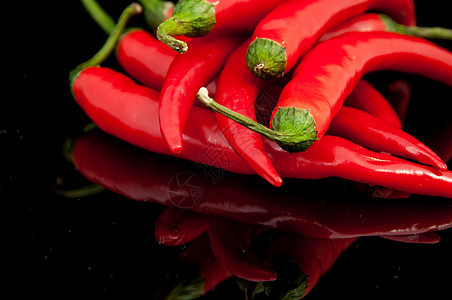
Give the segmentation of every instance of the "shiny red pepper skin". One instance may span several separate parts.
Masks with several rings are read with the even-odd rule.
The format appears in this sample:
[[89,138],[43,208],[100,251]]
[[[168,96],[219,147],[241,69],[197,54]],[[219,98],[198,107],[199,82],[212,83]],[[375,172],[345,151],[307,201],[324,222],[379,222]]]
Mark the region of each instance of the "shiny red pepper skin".
[[[261,90],[261,89],[270,82],[261,80],[250,74],[246,67],[245,60],[246,49],[249,41],[245,41],[232,53],[226,62],[219,77],[215,97],[216,101],[221,104],[256,121],[255,110],[255,102]],[[225,137],[231,146],[249,165],[254,171],[275,186],[281,186],[282,182],[281,178],[275,169],[266,151],[262,138],[259,134],[245,128],[228,118],[216,112],[216,118],[219,126],[222,130]]]
[[[391,70],[422,75],[452,86],[452,53],[432,43],[420,38],[387,32],[350,32],[319,44],[305,56],[297,67],[291,80],[283,90],[273,113],[272,119],[279,109],[286,107],[294,107],[309,111],[315,121],[318,138],[322,137],[334,117],[340,110],[344,101],[352,91],[363,75],[370,72],[382,70]],[[304,87],[309,85],[309,89]]]
[[167,73],[169,66],[175,57],[176,53],[151,35],[150,33],[142,29],[134,29],[122,36],[117,46],[116,53],[116,57],[119,64],[124,70],[129,75],[139,82],[153,89],[160,90],[164,79]]
[[248,230],[252,229],[252,226],[239,223],[216,216],[211,216],[209,231],[209,238],[212,250],[219,263],[236,277],[255,282],[268,281],[272,281],[276,279],[276,272],[270,268],[266,266],[258,258],[246,242],[241,239],[241,233],[242,227],[249,227]]
[[[386,25],[383,21],[380,14],[372,13],[364,13],[343,22],[337,26],[331,29],[320,38],[318,42],[324,41],[337,36],[341,34],[354,31],[365,32],[370,31],[368,32],[383,31],[389,31]],[[409,25],[415,25],[415,22],[408,22],[413,24]]]
[[184,209],[173,207],[167,207],[159,216],[156,221],[155,228],[155,239],[161,244],[169,246],[177,246],[186,244],[192,241],[198,237],[203,233],[206,232],[209,226],[209,216]]
[[307,286],[302,297],[306,296],[318,282],[321,276],[327,272],[333,265],[337,259],[356,239],[321,239],[308,236],[287,233],[284,234],[276,240],[269,251],[267,260],[271,262],[280,256],[287,256],[295,261],[303,273],[309,276],[308,279]]
[[430,165],[443,170],[447,170],[447,166],[437,154],[418,140],[409,134],[386,123],[368,113],[355,108],[343,106],[340,111],[332,121],[326,134],[339,136],[377,152],[384,152],[414,160],[424,164]]
[[226,59],[233,50],[243,39],[241,36],[237,35],[211,35],[203,39],[198,39],[192,40],[189,44],[189,50],[183,54],[178,54],[170,66],[167,73],[160,93],[159,110],[160,129],[164,138],[170,149],[173,153],[178,154],[183,151],[182,133],[199,89],[213,80],[221,69]]
[[[282,74],[287,74],[295,65],[298,60],[321,38],[324,33],[352,17],[360,14],[368,10],[379,10],[385,12],[398,22],[405,25],[415,25],[416,21],[415,16],[414,4],[412,0],[348,0],[344,1],[328,0],[288,0],[281,3],[258,24],[253,33],[252,40],[254,43],[256,39],[263,39],[273,41],[285,51],[285,67]],[[247,58],[247,62],[256,67],[259,60],[253,63]],[[257,57],[267,58],[267,56],[259,56]],[[269,57],[272,52],[268,52]],[[255,47],[261,47],[261,45]]]
[[[385,154],[373,152],[339,137],[327,136],[316,142],[305,152],[291,155],[277,146],[274,142],[266,141],[265,145],[277,171],[284,177],[295,178],[315,179],[333,176],[369,184],[384,186],[411,193],[447,197],[452,197],[452,173],[431,168],[416,164]],[[74,97],[86,114],[104,131],[132,144],[151,151],[166,154],[171,154],[162,138],[158,125],[158,92],[136,84],[129,78],[108,68],[90,67],[80,72],[72,85]],[[229,145],[217,125],[214,114],[200,107],[193,107],[184,138],[189,144],[179,157],[238,173],[254,174],[253,170],[243,161]]]
[[[202,197],[189,209],[205,214],[219,216],[247,224],[262,225],[284,231],[290,231],[325,238],[346,238],[364,236],[397,235],[410,235],[447,229],[452,227],[452,207],[448,201],[435,201],[434,205],[428,198],[394,202],[383,199],[379,201],[362,201],[361,197],[353,197],[340,190],[324,187],[329,185],[324,181],[298,181],[294,190],[276,189],[269,185],[265,186],[258,184],[247,176],[226,173],[216,182],[212,182],[210,176],[199,165],[175,159],[165,159],[160,155],[137,148],[99,131],[94,131],[83,136],[76,141],[72,154],[72,161],[79,172],[89,180],[133,200],[154,202],[169,206],[174,206],[174,202],[169,192],[169,184],[177,174],[190,174],[198,178],[197,182],[202,182]],[[384,223],[381,216],[385,216]]]
[[353,90],[350,95],[346,99],[344,105],[351,107],[357,108],[361,110],[371,114],[379,119],[396,128],[401,129],[402,127],[402,122],[398,114],[389,101],[376,89],[367,81],[363,79],[361,79],[358,84]]
[[235,32],[240,31],[249,31],[253,30],[260,20],[267,14],[277,5],[284,0],[223,0],[219,1],[215,0],[205,0],[211,3],[215,6],[215,11],[216,23],[212,32],[219,31]]
[[[397,128],[396,126],[401,126],[397,114],[386,99],[374,88],[367,81],[361,80],[357,87],[360,87],[352,92],[353,97],[348,97],[345,103],[354,107],[343,106],[330,125],[327,134],[342,137],[374,151],[383,152],[415,160],[421,163],[434,166],[440,169],[447,169],[446,165],[437,154],[412,136]],[[270,95],[271,99],[277,99],[283,87],[273,86],[272,92],[268,88],[266,89],[274,94]],[[392,123],[399,122],[396,124],[388,124],[376,117],[378,116]],[[271,102],[265,104],[272,106],[272,100],[267,100]],[[267,107],[263,107],[259,112],[263,112]],[[260,103],[256,103],[256,107],[259,108]],[[368,103],[376,100],[375,103]]]

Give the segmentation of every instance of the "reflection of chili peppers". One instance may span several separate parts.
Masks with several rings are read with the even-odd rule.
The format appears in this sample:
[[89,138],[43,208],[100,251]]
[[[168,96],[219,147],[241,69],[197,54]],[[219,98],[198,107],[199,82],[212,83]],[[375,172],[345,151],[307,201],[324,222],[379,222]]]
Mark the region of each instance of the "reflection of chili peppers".
[[[323,136],[333,118],[340,110],[344,101],[359,81],[363,75],[369,72],[381,70],[391,70],[419,74],[452,86],[452,53],[432,43],[420,38],[387,32],[350,32],[330,40],[320,43],[303,58],[294,73],[292,79],[285,87],[273,112],[271,124],[273,131],[250,120],[232,112],[223,110],[229,117],[275,141],[288,152],[304,151],[315,141]],[[218,104],[210,99],[205,99],[205,104],[215,110],[219,110]]]
[[373,9],[384,11],[403,24],[410,25],[415,25],[415,17],[414,4],[412,0],[395,0],[391,1],[383,0],[349,0],[345,1],[325,0],[307,0],[303,1],[295,0],[288,0],[282,2],[259,23],[254,30],[251,43],[247,53],[247,64],[250,71],[255,75],[261,78],[272,78],[279,77],[291,70],[299,59],[308,51],[327,30],[336,26],[349,18]]
[[[327,136],[311,146],[312,150],[293,155],[283,151],[273,143],[267,143],[269,154],[273,161],[278,172],[284,177],[314,179],[336,176],[355,181],[389,187],[412,193],[452,197],[451,181],[452,173],[433,169],[384,154],[370,151],[339,137]],[[108,68],[90,67],[80,72],[73,83],[73,93],[76,100],[89,117],[104,131],[137,146],[159,153],[170,154],[158,128],[158,93],[145,87],[137,85],[129,78]],[[217,125],[214,115],[202,108],[193,107],[184,137],[186,146],[180,157],[209,165],[216,166],[237,173],[254,174],[253,170],[243,161],[227,143]]]
[[428,232],[430,233],[426,233],[415,235],[405,235],[407,236],[401,235],[400,236],[394,235],[390,236],[386,235],[380,236],[383,238],[399,242],[407,243],[424,244],[433,244],[438,243],[441,239],[439,235],[433,232]]
[[182,53],[187,52],[187,44],[172,37],[175,36],[200,37],[209,34],[214,27],[214,32],[241,32],[253,30],[257,23],[282,0],[244,0],[240,1],[234,0],[224,0],[220,1],[212,0],[182,0],[177,2],[174,8],[172,16],[159,26],[157,32],[157,38],[175,50]]
[[252,226],[239,223],[212,215],[209,230],[209,236],[213,253],[221,265],[231,272],[234,276],[254,282],[271,281],[276,279],[276,272],[264,265],[248,245],[247,242],[242,240],[241,230],[253,230]]
[[178,55],[171,64],[166,75],[160,96],[159,114],[160,126],[163,136],[169,147],[172,152],[177,154],[183,151],[182,132],[194,102],[196,98],[196,94],[199,88],[207,84],[213,80],[222,67],[230,52],[241,42],[242,38],[238,35],[212,35],[201,40],[197,39],[193,40],[189,43],[190,49],[187,53]]
[[[362,201],[360,194],[351,195],[345,192],[343,184],[330,186],[331,182],[323,180],[311,181],[298,180],[295,186],[289,185],[287,190],[258,184],[246,176],[234,174],[226,174],[216,183],[212,183],[199,165],[174,159],[164,159],[159,155],[142,150],[97,131],[93,131],[77,140],[72,153],[72,160],[77,169],[89,180],[133,200],[155,202],[168,206],[174,205],[168,190],[168,184],[176,174],[189,173],[203,181],[203,197],[190,209],[198,212],[228,218],[242,223],[263,225],[285,231],[292,231],[324,238],[344,238],[361,236],[417,234],[445,229],[452,227],[452,207],[446,199],[438,201],[419,197],[395,202],[383,199],[369,202]],[[350,156],[344,156],[346,161]]]
[[[292,280],[286,280],[286,282],[269,282],[263,284],[271,291],[277,284],[284,285],[277,288],[279,294],[285,295],[291,292],[296,292],[299,297],[305,297],[317,283],[322,275],[330,269],[341,253],[347,249],[356,239],[323,239],[295,234],[283,233],[273,244],[270,249],[267,258],[268,263],[278,262],[278,258],[287,257],[296,263],[302,273],[308,276],[307,283],[303,281],[299,282],[299,286],[293,287],[288,287],[289,291],[283,288]],[[299,273],[296,277],[300,277]]]
[[384,96],[367,81],[362,78],[357,85],[346,99],[344,104],[351,107],[357,108],[373,115],[379,119],[395,127],[396,128],[401,129],[402,125],[401,121],[397,113],[389,101],[383,97]]
[[384,152],[418,161],[425,164],[434,166],[440,169],[446,170],[447,166],[438,155],[418,140],[402,130],[390,125],[366,112],[350,107],[343,106],[340,111],[332,121],[328,130],[328,134],[342,137],[378,152]]
[[155,237],[159,243],[170,246],[176,246],[186,244],[195,239],[203,233],[206,232],[209,226],[209,216],[188,210],[175,207],[167,207],[156,220],[155,229]]
[[185,299],[195,299],[207,293],[221,283],[232,277],[232,274],[221,266],[216,259],[211,250],[207,233],[203,234],[192,242],[189,245],[178,257],[170,277],[167,281],[167,286],[163,286],[159,293],[160,299],[182,299],[178,297],[187,297]]
[[452,30],[446,28],[436,27],[425,27],[411,26],[415,24],[409,24],[410,26],[399,24],[393,21],[392,19],[385,15],[372,13],[366,13],[352,18],[344,22],[330,30],[319,39],[320,42],[347,32],[356,31],[364,32],[365,31],[387,31],[416,36],[431,39],[452,39]]
[[[226,62],[224,67],[219,77],[215,98],[221,104],[256,121],[255,106],[261,105],[273,105],[266,102],[276,102],[276,99],[261,99],[261,103],[255,103],[256,98],[264,85],[269,83],[261,80],[250,74],[246,68],[245,61],[245,57],[247,46],[250,40],[247,40],[232,53]],[[275,186],[279,186],[283,183],[281,178],[275,169],[268,155],[263,143],[262,138],[259,134],[245,128],[230,119],[219,114],[216,114],[218,125],[222,130],[225,137],[231,146],[248,164],[254,171]]]

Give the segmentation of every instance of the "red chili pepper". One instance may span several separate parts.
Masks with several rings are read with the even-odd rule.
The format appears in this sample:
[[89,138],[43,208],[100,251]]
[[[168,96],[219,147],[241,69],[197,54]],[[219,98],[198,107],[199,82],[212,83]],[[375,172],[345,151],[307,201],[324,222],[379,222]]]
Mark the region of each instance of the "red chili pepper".
[[[365,183],[390,187],[412,193],[451,197],[451,184],[452,174],[413,163],[384,154],[375,153],[338,137],[328,136],[313,144],[308,151],[292,156],[272,143],[267,143],[269,154],[279,174],[285,177],[314,179],[334,176]],[[89,117],[104,131],[137,146],[159,153],[170,154],[158,128],[158,93],[150,89],[136,84],[129,78],[108,68],[91,67],[79,72],[73,83],[73,93],[76,100]],[[184,135],[186,147],[179,157],[214,166],[237,173],[254,174],[253,170],[240,158],[224,139],[223,134],[216,124],[214,115],[202,108],[193,107]]]
[[395,22],[387,16],[382,14],[366,13],[350,19],[330,30],[319,39],[319,41],[323,41],[347,32],[356,31],[364,32],[365,31],[386,31],[422,37],[429,39],[445,39],[449,40],[452,39],[452,30],[440,27],[422,27],[414,26],[414,23],[405,25],[399,24]]
[[[229,57],[222,70],[219,77],[215,97],[219,103],[256,121],[255,110],[255,100],[264,86],[270,82],[261,80],[249,73],[245,64],[245,55],[249,39],[240,45]],[[254,171],[273,185],[281,187],[282,179],[275,169],[268,155],[263,143],[262,138],[259,134],[245,128],[230,119],[219,114],[216,114],[218,125],[222,130],[225,137],[231,146],[248,164]],[[262,98],[262,102],[275,102],[276,100]]]
[[[274,242],[269,251],[267,258],[268,263],[277,262],[278,258],[285,257],[295,262],[298,266],[302,274],[296,274],[295,278],[286,279],[286,282],[274,282],[264,283],[264,286],[272,292],[272,289],[276,289],[279,295],[297,295],[298,299],[306,296],[318,282],[321,276],[327,272],[333,265],[341,253],[342,253],[357,239],[321,239],[313,237],[295,234],[285,233]],[[297,286],[290,286],[290,282],[297,282]],[[302,276],[304,273],[307,277],[307,280],[299,280],[306,278]],[[278,284],[283,286],[277,287]]]
[[205,294],[213,289],[221,283],[232,277],[232,274],[220,265],[211,251],[207,234],[204,234],[195,240],[178,256],[174,267],[171,271],[169,280],[170,286],[163,286],[159,292],[160,299],[181,299],[180,297],[184,297],[183,299],[195,299]]
[[198,237],[203,233],[206,232],[209,226],[209,216],[207,215],[175,207],[167,207],[156,220],[155,229],[155,239],[161,244],[169,246],[177,246],[186,244],[192,241]]
[[153,89],[160,90],[163,82],[168,70],[169,66],[174,59],[176,53],[167,47],[165,47],[147,31],[140,29],[135,29],[122,36],[117,46],[116,56],[119,64],[127,73],[139,82]]
[[333,135],[342,137],[377,152],[384,152],[418,161],[418,162],[436,167],[443,170],[447,170],[447,166],[437,154],[418,140],[402,130],[390,125],[366,112],[350,107],[343,106],[339,112],[332,121],[327,133]]
[[[389,125],[370,114],[361,110],[344,106],[338,114],[333,120],[327,134],[343,137],[360,145],[378,152],[384,152],[416,160],[422,163],[434,166],[441,169],[447,169],[446,164],[430,149],[415,138],[394,126],[401,126],[397,114],[388,102],[381,94],[366,81],[362,80],[362,83],[358,84],[359,89],[352,91],[353,96],[347,98],[346,103],[352,104],[356,107],[361,107],[393,123],[398,121],[398,124]],[[279,96],[278,90],[282,91],[282,87],[274,86],[273,95],[267,96],[263,108],[259,110],[262,113],[266,108],[271,107]],[[248,110],[242,108],[240,110],[230,105],[225,106],[243,115],[248,114],[247,118],[251,116]],[[233,121],[223,116],[224,119],[233,124],[223,127],[228,128],[234,124]],[[263,103],[256,103],[255,107],[259,108]],[[375,99],[375,104],[367,104]],[[226,92],[231,91],[226,88]],[[216,99],[221,99],[221,95]],[[242,125],[236,124],[236,127]],[[251,144],[248,141],[246,145]]]
[[362,78],[357,85],[346,99],[343,105],[356,108],[371,114],[379,119],[396,128],[401,129],[402,127],[402,123],[397,112],[388,100],[375,88],[367,81]]
[[[330,40],[320,43],[303,58],[294,73],[292,79],[285,87],[273,112],[271,124],[273,131],[233,112],[221,108],[224,114],[245,126],[251,127],[268,138],[274,140],[287,151],[292,152],[302,151],[306,149],[315,141],[321,138],[328,128],[331,121],[340,110],[344,101],[354,88],[364,74],[380,70],[392,70],[423,75],[452,86],[452,53],[436,45],[421,38],[386,32],[350,32]],[[204,103],[215,110],[220,110],[219,105],[212,100],[204,97]]]
[[301,57],[330,29],[340,24],[350,18],[358,15],[368,10],[380,10],[385,12],[401,23],[407,25],[415,25],[415,15],[414,4],[412,0],[349,0],[345,1],[325,0],[286,0],[281,3],[264,18],[255,28],[247,54],[247,66],[253,74],[261,78],[273,78],[282,76],[290,71]]
[[[165,159],[160,155],[143,150],[98,131],[93,131],[76,140],[72,153],[72,161],[79,172],[89,180],[130,199],[155,202],[171,207],[180,199],[172,197],[176,191],[187,195],[191,186],[198,186],[201,193],[189,199],[192,203],[191,210],[206,214],[219,216],[247,224],[262,225],[284,231],[292,231],[324,238],[342,238],[362,236],[397,235],[408,235],[441,230],[452,227],[452,207],[448,201],[432,201],[427,197],[394,202],[384,199],[377,201],[362,201],[361,195],[347,193],[343,184],[335,185],[329,181],[321,180],[314,181],[300,180],[286,189],[276,189],[269,185],[263,186],[247,176],[225,173],[216,182],[212,182],[209,171],[205,166],[182,161],[178,159]],[[195,179],[182,186],[174,188],[170,183],[175,181],[182,173]],[[343,160],[353,159],[346,155]]]
[[411,84],[406,80],[400,79],[394,81],[388,85],[387,89],[389,93],[388,99],[391,103],[396,111],[403,125],[405,121],[408,110],[411,100]]
[[182,134],[186,121],[196,98],[196,94],[199,88],[207,84],[212,81],[221,69],[226,59],[233,50],[244,39],[239,35],[212,35],[203,39],[196,39],[190,42],[190,50],[183,55],[179,54],[171,64],[166,75],[160,96],[159,116],[161,132],[171,151],[176,154],[181,153],[183,149]]
[[180,53],[184,53],[188,48],[186,43],[171,37],[176,36],[198,37],[208,35],[214,28],[213,32],[239,32],[252,31],[258,22],[282,0],[223,0],[219,1],[215,0],[180,0],[175,5],[172,16],[159,26],[157,32],[157,37],[163,42]]
[[241,230],[252,230],[253,226],[242,224],[216,216],[212,216],[210,221],[209,234],[212,250],[219,263],[236,277],[255,282],[268,281],[272,281],[276,279],[276,272],[266,266],[259,259],[253,251],[247,244],[247,242],[241,239]]

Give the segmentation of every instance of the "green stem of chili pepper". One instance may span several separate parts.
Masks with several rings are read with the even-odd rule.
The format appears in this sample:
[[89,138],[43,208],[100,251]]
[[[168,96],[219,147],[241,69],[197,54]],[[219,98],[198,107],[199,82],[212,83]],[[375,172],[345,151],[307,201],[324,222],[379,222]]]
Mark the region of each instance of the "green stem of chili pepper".
[[169,13],[174,7],[174,3],[170,1],[154,0],[139,0],[140,4],[144,7],[144,13],[143,15],[147,25],[151,28],[153,33],[155,33],[159,25],[167,19]]
[[388,16],[380,13],[380,18],[384,23],[386,25],[387,31],[390,31],[408,35],[416,36],[428,39],[437,39],[452,40],[452,30],[447,28],[439,27],[431,27],[409,26],[403,25],[395,22]]
[[116,24],[115,22],[103,9],[95,0],[81,0],[82,3],[86,10],[92,18],[102,29],[105,33],[110,34],[114,31]]
[[105,190],[106,189],[102,186],[97,184],[91,184],[79,188],[73,189],[64,189],[57,187],[55,187],[52,189],[54,193],[65,198],[81,198],[90,196],[95,195]]
[[288,109],[284,110],[284,113],[290,115],[295,115],[296,117],[290,119],[297,120],[290,126],[286,126],[283,128],[290,128],[286,130],[278,130],[279,122],[272,122],[272,129],[271,129],[219,104],[213,99],[209,97],[207,88],[202,87],[197,94],[198,99],[204,104],[211,109],[260,134],[269,139],[274,141],[280,145],[284,145],[284,149],[291,153],[296,152],[300,145],[307,144],[306,148],[318,139],[314,120],[309,111],[297,109]]
[[158,39],[179,53],[185,53],[188,49],[187,44],[186,43],[175,38],[173,36],[183,35],[189,37],[198,36],[205,36],[210,32],[216,23],[216,21],[214,5],[204,0],[180,0],[174,8],[172,16],[158,26],[156,34]]
[[93,66],[100,64],[105,61],[114,49],[122,33],[126,27],[128,22],[129,22],[130,18],[142,12],[142,7],[137,3],[132,3],[124,10],[119,18],[117,23],[112,32],[100,50],[90,59],[83,63],[79,65],[71,71],[69,77],[72,86],[72,84],[79,73],[83,70],[88,67]]

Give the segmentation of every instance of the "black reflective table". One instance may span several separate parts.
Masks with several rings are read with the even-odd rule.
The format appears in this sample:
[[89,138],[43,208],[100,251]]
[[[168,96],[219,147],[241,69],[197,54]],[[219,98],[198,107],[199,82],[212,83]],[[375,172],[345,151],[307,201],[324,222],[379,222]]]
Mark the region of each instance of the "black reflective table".
[[[53,1],[42,4],[35,1],[27,1],[5,9],[7,25],[2,41],[8,53],[2,60],[7,67],[0,121],[1,168],[0,179],[0,194],[5,233],[2,245],[6,252],[2,257],[2,270],[5,276],[6,290],[16,295],[51,296],[124,296],[153,299],[165,280],[168,265],[183,248],[161,246],[154,238],[155,221],[165,207],[161,204],[135,201],[108,190],[86,197],[70,198],[60,195],[53,190],[54,186],[78,187],[89,183],[62,154],[62,147],[66,139],[80,136],[81,130],[90,121],[73,99],[69,89],[68,74],[73,67],[92,56],[105,40],[105,35],[85,12],[80,2],[72,0],[64,3]],[[360,238],[340,256],[334,265],[320,280],[306,299],[328,299],[342,294],[351,299],[376,298],[380,299],[429,297],[433,299],[445,299],[450,290],[452,259],[452,231],[448,229],[438,232],[441,242],[433,245],[410,244],[387,240],[376,236]],[[431,131],[450,120],[449,101],[451,88],[418,76],[396,73],[382,72],[369,75],[368,79],[378,87],[384,87],[394,78],[405,78],[412,84],[413,96],[405,129],[422,140]],[[452,27],[452,19],[442,1],[416,1],[419,25]],[[201,299],[244,299],[243,293],[232,279],[221,284]],[[116,18],[128,1],[98,1]],[[121,70],[112,57],[104,64]],[[437,41],[441,45],[452,50],[451,41]],[[258,179],[251,179],[257,184],[266,185]],[[451,206],[452,200],[442,199]],[[144,26],[137,19],[135,25]]]

